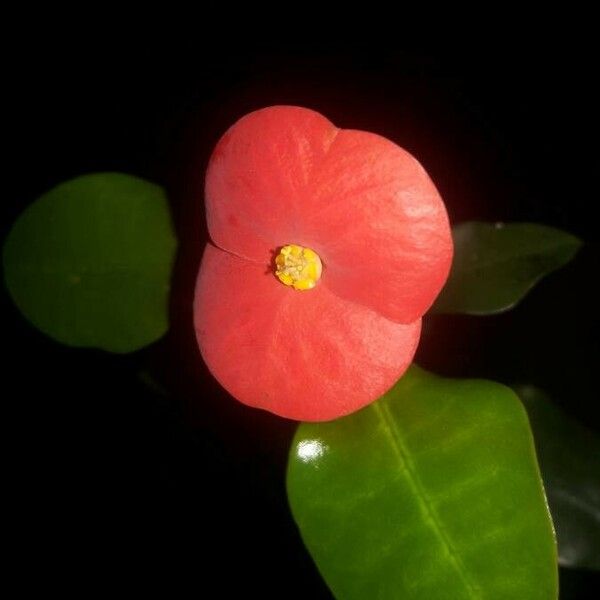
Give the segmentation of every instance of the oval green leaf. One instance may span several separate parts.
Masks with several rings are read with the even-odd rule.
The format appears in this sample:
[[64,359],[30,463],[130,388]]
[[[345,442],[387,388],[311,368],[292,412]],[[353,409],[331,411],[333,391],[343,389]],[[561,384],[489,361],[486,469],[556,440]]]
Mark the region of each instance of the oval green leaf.
[[556,529],[560,566],[575,568],[600,569],[600,440],[598,436],[555,406],[543,391],[531,385],[523,385],[514,387],[527,409],[533,432],[543,480]]
[[466,222],[453,228],[455,253],[449,278],[431,311],[438,313],[462,313],[476,315],[494,314],[508,310],[518,303],[536,283],[544,276],[568,263],[574,257],[582,242],[574,236],[557,229],[541,225],[524,223],[494,224],[478,222]]
[[136,350],[158,339],[168,329],[168,296],[176,242],[165,192],[158,185],[121,173],[98,173],[86,175],[63,183],[43,195],[20,215],[5,241],[3,257],[5,281],[12,298],[25,317],[40,330],[56,340],[68,345],[99,348],[122,353]]
[[525,410],[512,390],[496,383],[476,380],[451,380],[435,377],[414,366],[383,398],[357,413],[329,423],[301,423],[290,453],[287,482],[289,502],[304,541],[323,576],[338,600],[373,598],[419,600],[499,599],[548,600],[557,598],[557,568],[555,539],[536,460],[533,442]]

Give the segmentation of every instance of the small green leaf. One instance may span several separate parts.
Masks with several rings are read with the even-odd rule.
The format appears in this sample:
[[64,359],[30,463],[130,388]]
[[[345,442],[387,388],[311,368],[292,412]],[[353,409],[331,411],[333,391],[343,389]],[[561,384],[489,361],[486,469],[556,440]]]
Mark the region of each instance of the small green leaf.
[[151,343],[163,335],[168,327],[168,298],[172,266],[176,245],[168,204],[164,190],[155,184],[128,175],[116,173],[97,173],[83,176],[63,183],[44,194],[21,214],[5,241],[3,257],[6,284],[16,304],[27,319],[40,330],[60,342],[74,346],[95,347],[115,352],[130,352]]
[[323,576],[338,600],[390,599],[423,600],[493,599],[548,600],[557,598],[556,544],[537,465],[527,414],[511,389],[489,381],[441,379],[414,366],[383,398],[357,413],[329,423],[301,423],[290,453],[287,482],[290,505],[303,539]]
[[544,392],[533,386],[523,385],[515,387],[528,412],[534,435],[542,476],[556,528],[560,566],[577,568],[600,569],[600,439],[592,432],[565,414],[548,399]]
[[494,224],[474,222],[460,224],[453,228],[455,251],[451,272],[448,280],[432,309],[436,313],[463,313],[477,315],[493,314],[508,310],[517,304],[542,277],[563,266],[572,259],[581,245],[580,239],[560,230],[542,225],[524,223]]

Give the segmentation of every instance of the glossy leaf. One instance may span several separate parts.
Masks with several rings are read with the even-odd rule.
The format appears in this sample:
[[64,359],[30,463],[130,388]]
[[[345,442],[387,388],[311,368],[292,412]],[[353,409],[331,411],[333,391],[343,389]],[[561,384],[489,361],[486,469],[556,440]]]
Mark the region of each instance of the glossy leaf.
[[21,214],[6,239],[3,258],[6,284],[15,302],[25,317],[39,329],[53,338],[68,345],[94,347],[116,352],[129,352],[149,344],[164,334],[168,327],[168,293],[176,243],[165,193],[161,187],[138,178],[118,173],[97,173],[83,176],[63,183],[44,194]]
[[516,305],[542,277],[568,263],[574,257],[582,242],[574,236],[554,228],[536,224],[521,223],[495,224],[476,222],[461,223],[453,228],[455,254],[449,278],[432,310],[438,313],[463,313],[477,315],[493,314],[505,311]]
[[301,424],[294,440],[289,460],[287,485],[291,508],[305,543],[327,583],[338,600],[361,599],[490,599],[549,600],[557,597],[556,547],[525,410],[512,390],[490,381],[441,379],[413,366],[394,388],[380,400],[347,417],[328,423]]
[[514,387],[527,409],[534,435],[541,470],[550,507],[554,520],[558,542],[559,560],[561,566],[579,568],[600,569],[600,438],[556,407],[540,389],[529,385]]

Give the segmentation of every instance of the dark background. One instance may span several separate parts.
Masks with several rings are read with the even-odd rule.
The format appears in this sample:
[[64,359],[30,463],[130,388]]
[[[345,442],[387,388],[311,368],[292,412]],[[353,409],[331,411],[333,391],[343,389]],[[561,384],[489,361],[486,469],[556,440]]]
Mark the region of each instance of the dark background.
[[[250,110],[273,104],[298,104],[321,111],[338,126],[376,131],[406,148],[424,164],[445,200],[452,220],[533,221],[563,228],[581,237],[586,245],[572,264],[542,282],[516,310],[496,317],[427,317],[417,362],[444,375],[486,377],[506,383],[532,383],[542,388],[574,416],[600,431],[592,369],[597,359],[598,168],[596,62],[588,32],[573,25],[495,33],[483,27],[473,39],[451,31],[442,41],[420,22],[421,44],[402,44],[403,36],[350,35],[340,40],[281,34],[278,41],[254,30],[240,34],[214,22],[219,42],[185,31],[133,33],[48,32],[24,35],[4,60],[4,145],[9,155],[1,207],[3,238],[17,215],[41,193],[60,182],[86,172],[119,170],[147,178],[168,187],[180,242],[172,305],[172,329],[165,339],[133,355],[121,356],[60,346],[27,325],[3,290],[5,389],[6,466],[5,495],[13,563],[22,585],[78,594],[96,590],[145,591],[167,586],[164,597],[178,597],[184,586],[198,597],[331,598],[304,547],[287,508],[284,480],[286,455],[296,424],[237,404],[214,382],[201,361],[193,336],[191,307],[194,282],[205,237],[202,190],[204,170],[212,148],[225,129]],[[591,585],[599,582],[591,573],[561,570],[561,598],[592,598]]]

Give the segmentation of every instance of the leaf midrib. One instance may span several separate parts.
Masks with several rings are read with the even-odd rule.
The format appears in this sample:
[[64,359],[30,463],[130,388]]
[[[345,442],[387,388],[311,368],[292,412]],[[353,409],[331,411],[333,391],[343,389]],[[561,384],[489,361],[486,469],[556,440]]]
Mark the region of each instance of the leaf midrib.
[[440,518],[430,500],[412,464],[409,451],[404,444],[401,433],[398,429],[388,408],[381,402],[377,402],[371,405],[379,419],[401,466],[406,472],[409,485],[418,500],[425,519],[448,552],[451,562],[462,581],[471,598],[480,600],[482,596],[477,585],[472,581],[464,564],[445,531]]

